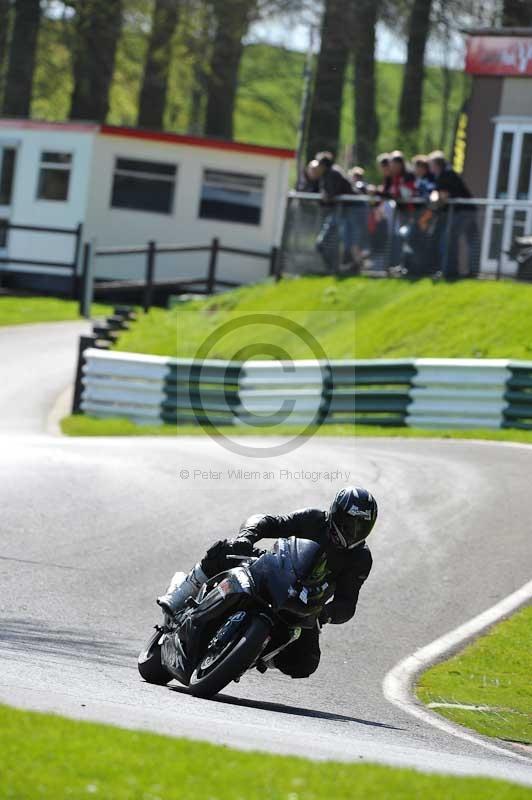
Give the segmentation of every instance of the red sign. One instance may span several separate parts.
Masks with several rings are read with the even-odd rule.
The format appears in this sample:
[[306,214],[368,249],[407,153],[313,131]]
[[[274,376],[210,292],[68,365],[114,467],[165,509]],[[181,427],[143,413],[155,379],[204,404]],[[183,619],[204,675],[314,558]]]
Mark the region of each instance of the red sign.
[[479,36],[469,37],[467,48],[466,63],[466,72],[477,75],[516,76],[532,76],[532,37]]

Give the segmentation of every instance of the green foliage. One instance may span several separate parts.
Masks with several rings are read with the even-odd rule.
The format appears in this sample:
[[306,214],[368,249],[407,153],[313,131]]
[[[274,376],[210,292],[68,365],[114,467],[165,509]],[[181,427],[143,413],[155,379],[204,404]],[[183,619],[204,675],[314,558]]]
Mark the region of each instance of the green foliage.
[[[235,138],[260,144],[290,147],[295,147],[303,83],[304,54],[264,44],[250,44],[245,47],[240,72],[235,118]],[[32,108],[34,118],[63,121],[68,115],[72,85],[70,48],[73,32],[73,19],[52,19],[45,16],[40,30]],[[146,51],[149,26],[149,2],[137,0],[129,8],[118,47],[108,122],[112,124],[136,125],[137,106]],[[193,91],[196,85],[199,60],[204,49],[198,46],[200,22],[189,9],[184,11],[177,35],[169,84],[165,124],[169,130],[185,133],[193,123]],[[456,115],[467,87],[459,73],[453,73],[449,135],[446,142],[441,142],[442,116],[442,70],[436,67],[428,67],[426,71],[425,98],[422,126],[418,138],[410,143],[410,149],[427,150],[442,145],[448,149]],[[388,150],[404,144],[397,134],[397,110],[401,89],[403,68],[401,64],[379,63],[378,68],[378,111],[381,131],[378,143],[378,150]],[[342,110],[341,157],[354,140],[352,69],[347,77]]]
[[[204,340],[222,324],[246,314],[261,312],[277,314],[293,320],[313,333],[329,358],[466,357],[532,359],[532,286],[506,281],[462,281],[454,283],[436,283],[428,279],[413,281],[388,279],[374,280],[366,278],[303,277],[241,288],[209,299],[182,304],[169,311],[153,309],[120,338],[117,349],[170,356],[193,357]],[[286,347],[293,358],[309,358],[309,348],[296,336],[288,336],[283,328],[255,325],[236,330],[219,340],[210,357],[232,358],[243,345],[265,340]]]
[[[64,300],[50,297],[16,296],[5,296],[0,298],[0,326],[59,321],[74,320],[79,319],[79,305],[77,301]],[[111,307],[100,304],[94,304],[92,308],[93,314],[104,316],[109,313]]]
[[490,710],[475,711],[447,708],[436,708],[438,713],[458,723],[468,726],[485,735],[525,743],[532,744],[532,685],[530,679],[532,672],[532,607],[527,607],[510,619],[496,625],[488,634],[482,637],[455,657],[432,668],[422,676],[417,689],[418,696],[425,702],[447,703],[483,706]]
[[[344,437],[348,436],[371,437],[461,439],[501,441],[508,441],[532,444],[532,431],[479,429],[475,430],[434,430],[399,427],[386,427],[332,424],[307,431],[309,436],[317,435],[321,436]],[[71,436],[189,436],[195,435],[202,436],[206,433],[201,426],[151,425],[138,425],[128,420],[118,418],[100,419],[80,414],[65,417],[61,422],[62,433]],[[276,425],[262,428],[258,427],[240,429],[232,426],[220,426],[220,432],[232,438],[239,436],[295,436],[302,432],[303,426]]]
[[324,797],[339,800],[374,800],[392,797],[396,800],[479,800],[496,797],[500,800],[523,800],[530,797],[530,789],[506,782],[477,778],[449,777],[375,765],[323,762],[251,752],[245,753],[226,747],[125,730],[92,723],[73,721],[54,716],[21,711],[2,706],[0,710],[0,742],[3,757],[0,767],[2,797],[10,800],[76,798],[92,796],[117,800],[156,800],[179,797],[189,800],[240,800],[319,800]]

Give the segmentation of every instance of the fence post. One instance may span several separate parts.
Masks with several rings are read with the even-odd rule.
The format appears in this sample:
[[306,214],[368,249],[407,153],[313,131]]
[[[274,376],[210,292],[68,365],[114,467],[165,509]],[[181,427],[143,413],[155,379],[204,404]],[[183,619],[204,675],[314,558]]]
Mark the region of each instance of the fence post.
[[145,284],[143,302],[143,309],[145,313],[148,311],[152,304],[153,294],[153,285],[155,269],[156,247],[155,241],[151,240],[148,243],[148,248],[146,256],[146,263]]
[[218,256],[220,245],[220,240],[216,237],[212,239],[208,271],[206,286],[207,292],[209,295],[214,293],[216,282],[216,276]]
[[450,244],[452,225],[454,217],[454,205],[452,202],[448,207],[447,217],[444,235],[444,250],[441,269],[442,276],[446,281],[448,278]]
[[496,276],[496,280],[500,280],[502,272],[502,263],[504,252],[503,250],[506,220],[506,213],[508,206],[504,205],[502,208],[501,233],[500,241],[500,245],[497,264]]
[[269,267],[269,276],[272,277],[276,276],[277,262],[278,255],[279,251],[279,248],[273,245],[270,252]]
[[95,248],[95,240],[84,243],[83,250],[82,271],[81,280],[80,303],[79,309],[80,315],[86,318],[90,318],[91,312],[91,305],[93,297],[94,284],[93,271]]
[[80,336],[79,341],[77,367],[75,377],[74,392],[72,406],[72,414],[79,414],[81,411],[81,403],[83,391],[83,385],[82,381],[83,375],[83,368],[85,361],[84,354],[85,350],[95,345],[96,338],[93,334],[92,336]]
[[71,294],[73,299],[77,298],[78,275],[78,264],[81,246],[83,226],[81,222],[76,227],[74,250],[72,266],[72,273]]
[[392,263],[394,252],[394,245],[396,237],[396,226],[398,211],[398,205],[396,200],[392,213],[391,222],[388,228],[389,232],[386,252],[385,269],[389,272],[392,266],[397,266]]

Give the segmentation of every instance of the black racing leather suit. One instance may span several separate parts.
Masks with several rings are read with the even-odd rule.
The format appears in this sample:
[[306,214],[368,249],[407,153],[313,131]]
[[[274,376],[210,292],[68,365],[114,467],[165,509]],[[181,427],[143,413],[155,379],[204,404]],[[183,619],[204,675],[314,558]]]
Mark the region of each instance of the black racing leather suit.
[[[327,579],[333,596],[322,611],[321,620],[337,624],[345,623],[352,618],[355,612],[360,589],[370,573],[373,558],[365,542],[352,550],[339,549],[333,545],[329,538],[329,524],[327,512],[314,508],[305,508],[286,515],[253,515],[242,524],[237,541],[246,540],[254,545],[263,539],[275,539],[293,536],[314,541],[320,545],[326,554],[329,571]],[[299,639],[282,651],[275,659],[276,667],[295,678],[307,677],[316,670],[320,660],[319,631],[317,627],[311,630],[304,629]],[[210,576],[231,566],[220,563],[214,564],[214,555],[215,545],[207,554],[202,563],[203,570]]]

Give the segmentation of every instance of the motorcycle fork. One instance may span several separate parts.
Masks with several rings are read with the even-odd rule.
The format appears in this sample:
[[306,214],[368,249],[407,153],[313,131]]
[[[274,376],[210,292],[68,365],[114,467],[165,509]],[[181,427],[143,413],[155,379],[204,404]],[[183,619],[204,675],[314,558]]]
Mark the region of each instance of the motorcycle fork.
[[[273,650],[266,655],[259,658],[257,663],[258,663],[260,671],[266,671],[267,668],[271,666],[273,660],[279,653],[298,639],[301,635],[301,628],[295,628],[291,630],[289,639]],[[262,666],[265,669],[261,669]]]

